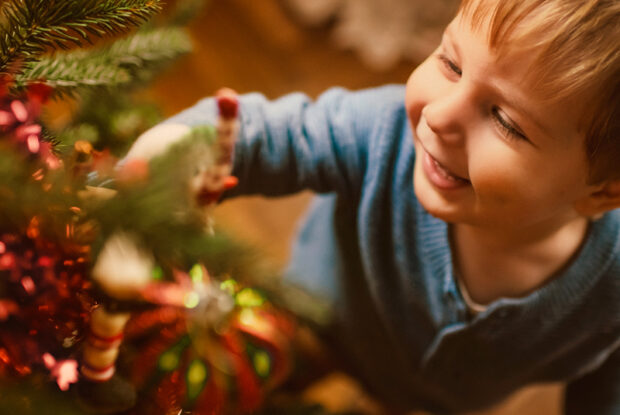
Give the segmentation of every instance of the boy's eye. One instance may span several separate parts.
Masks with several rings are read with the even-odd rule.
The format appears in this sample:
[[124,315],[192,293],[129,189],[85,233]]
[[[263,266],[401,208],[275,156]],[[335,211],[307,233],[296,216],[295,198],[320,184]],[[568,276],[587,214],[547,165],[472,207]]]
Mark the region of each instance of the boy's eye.
[[454,73],[460,77],[461,75],[462,77],[462,70],[451,60],[445,55],[443,54],[439,54],[438,57],[444,66],[450,71]]
[[505,136],[509,138],[527,140],[527,138],[514,123],[514,122],[504,114],[499,107],[495,106],[491,109],[492,116],[495,122],[505,135]]

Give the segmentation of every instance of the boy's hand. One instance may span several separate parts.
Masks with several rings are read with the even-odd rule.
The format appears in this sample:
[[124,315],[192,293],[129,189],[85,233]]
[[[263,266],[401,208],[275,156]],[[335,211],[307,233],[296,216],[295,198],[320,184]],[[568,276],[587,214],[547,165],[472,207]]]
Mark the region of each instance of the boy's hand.
[[[229,189],[237,184],[237,179],[231,175],[232,169],[235,143],[239,129],[238,116],[238,98],[236,92],[230,89],[221,89],[216,94],[218,113],[216,129],[216,138],[204,158],[200,160],[195,173],[188,184],[190,191],[198,206],[208,206],[214,204],[225,190]],[[135,162],[147,162],[157,156],[165,153],[176,143],[192,135],[192,128],[182,124],[160,124],[141,135],[136,141],[122,162],[123,167],[127,167]]]
[[[218,134],[217,143],[220,155],[217,164],[232,164],[232,154],[238,130],[238,98],[237,94],[234,90],[227,88],[222,88],[216,92],[216,97],[219,115],[217,123],[217,130]],[[169,147],[190,133],[191,129],[189,126],[181,124],[160,124],[148,130],[139,137],[126,155],[125,160],[141,159],[147,161],[158,155],[165,153]]]

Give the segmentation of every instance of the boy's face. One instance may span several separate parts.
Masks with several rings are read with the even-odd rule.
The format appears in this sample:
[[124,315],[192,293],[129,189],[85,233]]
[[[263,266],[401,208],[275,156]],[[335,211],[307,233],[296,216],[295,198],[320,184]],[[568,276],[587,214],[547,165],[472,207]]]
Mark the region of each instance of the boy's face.
[[549,105],[542,103],[524,81],[529,61],[528,56],[509,54],[498,58],[488,46],[484,29],[477,32],[471,30],[469,22],[458,15],[446,30],[440,47],[413,72],[407,83],[406,106],[413,130],[416,153],[414,176],[415,192],[420,202],[431,214],[448,222],[507,229],[511,227],[534,230],[541,226],[557,226],[577,217],[575,202],[593,193],[593,186],[587,185],[588,169],[584,146],[584,135],[578,131],[579,102]]

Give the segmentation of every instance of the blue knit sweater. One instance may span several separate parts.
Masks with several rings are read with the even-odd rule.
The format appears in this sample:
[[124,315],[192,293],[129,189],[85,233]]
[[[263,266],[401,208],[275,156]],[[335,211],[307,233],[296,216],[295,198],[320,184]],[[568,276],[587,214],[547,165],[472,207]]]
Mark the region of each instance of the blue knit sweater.
[[[559,275],[525,298],[500,298],[481,313],[471,316],[456,283],[446,224],[428,214],[415,199],[412,176],[415,156],[411,131],[404,107],[404,88],[400,85],[355,92],[332,88],[314,102],[301,94],[292,94],[272,102],[255,93],[241,98],[241,136],[235,150],[235,173],[241,184],[228,197],[242,194],[285,195],[309,188],[319,193],[296,242],[288,277],[305,288],[330,300],[334,311],[334,335],[357,375],[378,397],[398,408],[431,410],[442,413],[478,409],[497,402],[521,386],[539,382],[567,381],[566,414],[620,414],[620,213],[615,210],[592,224],[580,253]],[[213,123],[216,109],[212,99],[206,99],[168,121],[192,125]]]

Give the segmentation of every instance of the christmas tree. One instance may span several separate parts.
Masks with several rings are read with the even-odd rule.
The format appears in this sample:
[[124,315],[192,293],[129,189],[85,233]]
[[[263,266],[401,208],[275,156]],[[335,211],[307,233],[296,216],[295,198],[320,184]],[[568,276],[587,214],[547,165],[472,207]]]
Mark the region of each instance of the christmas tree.
[[[183,26],[204,2],[197,0],[178,1],[164,16],[155,16],[163,9],[160,0],[8,0],[1,3],[0,40],[0,266],[0,407],[12,414],[49,413],[78,414],[96,412],[136,414],[209,413],[253,413],[265,403],[265,393],[280,385],[292,370],[291,343],[297,324],[289,315],[273,306],[263,292],[240,283],[259,270],[250,266],[248,252],[222,233],[214,232],[206,210],[235,179],[229,176],[237,116],[236,96],[226,89],[217,97],[221,115],[218,125],[187,130],[186,138],[162,155],[147,161],[118,162],[136,137],[160,119],[155,106],[138,102],[130,92],[147,83],[165,65],[191,48]],[[74,108],[69,121],[59,125],[47,118],[46,104],[54,100],[69,100]]]

